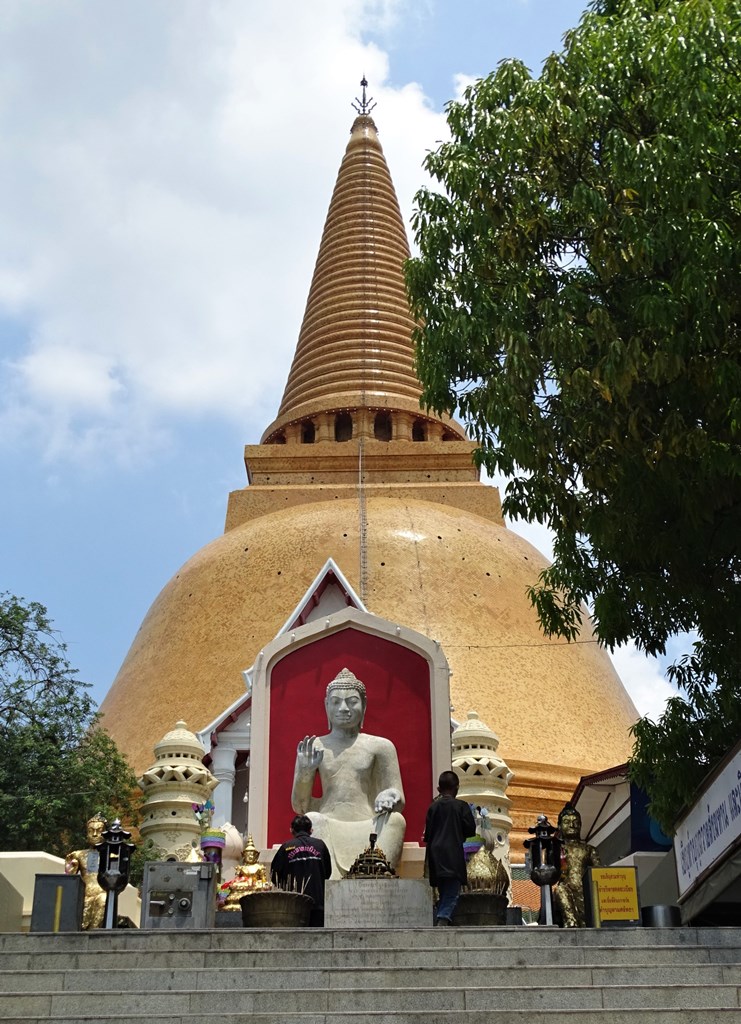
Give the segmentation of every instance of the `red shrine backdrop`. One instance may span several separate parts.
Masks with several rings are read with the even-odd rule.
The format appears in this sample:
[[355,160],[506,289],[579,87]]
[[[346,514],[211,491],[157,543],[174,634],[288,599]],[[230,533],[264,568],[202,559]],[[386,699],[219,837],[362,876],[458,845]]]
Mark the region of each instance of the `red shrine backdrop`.
[[[289,826],[294,813],[290,804],[297,744],[306,735],[324,736],[328,730],[324,702],[327,684],[346,666],[366,685],[368,700],[363,732],[389,738],[397,749],[405,796],[406,842],[420,842],[426,811],[433,794],[431,774],[432,766],[430,667],[425,657],[391,640],[348,627],[291,651],[273,667],[268,684],[270,732],[268,766],[268,845],[285,842],[290,836]],[[315,796],[321,792],[317,776]]]

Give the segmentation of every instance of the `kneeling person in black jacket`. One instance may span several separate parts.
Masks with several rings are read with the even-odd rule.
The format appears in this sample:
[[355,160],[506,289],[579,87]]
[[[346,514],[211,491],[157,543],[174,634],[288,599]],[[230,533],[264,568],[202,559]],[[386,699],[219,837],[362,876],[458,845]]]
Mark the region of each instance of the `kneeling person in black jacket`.
[[324,901],[325,879],[329,878],[332,870],[329,850],[322,840],[311,836],[312,828],[311,820],[305,815],[298,815],[293,820],[290,827],[293,838],[285,843],[276,851],[271,866],[271,878],[274,885],[310,896],[314,902],[310,915],[309,926],[322,927],[324,923]]

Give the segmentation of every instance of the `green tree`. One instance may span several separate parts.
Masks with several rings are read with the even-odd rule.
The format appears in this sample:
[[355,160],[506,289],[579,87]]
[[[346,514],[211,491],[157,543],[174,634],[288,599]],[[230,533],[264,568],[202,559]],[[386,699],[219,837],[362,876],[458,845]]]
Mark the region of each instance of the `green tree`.
[[78,681],[66,658],[66,648],[53,629],[45,608],[38,603],[26,602],[7,593],[0,595],[0,850],[41,850],[59,855],[85,844],[86,821],[99,810],[109,818],[118,815],[130,822],[136,822],[136,780],[124,757],[101,726],[87,684]]
[[546,633],[575,638],[585,602],[592,606],[598,638],[609,648],[632,639],[646,653],[662,655],[673,635],[693,632],[696,639],[688,654],[668,672],[681,691],[657,724],[645,719],[636,724],[632,772],[651,795],[653,812],[667,830],[705,772],[741,733],[740,669],[741,385],[739,310],[741,299],[741,5],[738,0],[606,0],[594,4],[535,79],[519,61],[506,61],[447,108],[451,139],[427,157],[426,168],[444,189],[420,191],[414,226],[420,255],[408,264],[407,277],[414,312],[424,326],[418,333],[418,369],[427,403],[437,411],[458,407],[476,438],[480,464],[511,476],[503,502],[507,514],[547,524],[555,533],[555,559],[530,594]]

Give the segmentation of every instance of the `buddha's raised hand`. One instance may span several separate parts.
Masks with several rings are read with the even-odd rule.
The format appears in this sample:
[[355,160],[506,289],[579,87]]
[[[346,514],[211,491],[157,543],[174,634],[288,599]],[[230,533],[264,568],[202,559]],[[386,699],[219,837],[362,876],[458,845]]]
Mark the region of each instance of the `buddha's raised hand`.
[[317,769],[322,762],[324,750],[313,747],[316,740],[317,736],[306,736],[298,743],[297,750],[297,767],[301,770]]

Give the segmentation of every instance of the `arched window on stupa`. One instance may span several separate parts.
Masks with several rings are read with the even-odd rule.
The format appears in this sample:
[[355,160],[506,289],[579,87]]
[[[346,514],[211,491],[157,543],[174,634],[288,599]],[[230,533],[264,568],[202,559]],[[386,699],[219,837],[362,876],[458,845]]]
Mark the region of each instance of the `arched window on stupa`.
[[391,414],[386,411],[378,411],[375,417],[374,424],[374,436],[376,440],[387,442],[392,439],[392,425]]
[[336,441],[342,442],[351,440],[353,435],[353,422],[350,413],[338,413],[335,418],[335,427],[334,432]]
[[415,419],[412,430],[412,441],[426,441],[426,425],[423,419]]
[[315,426],[312,420],[302,421],[301,428],[301,442],[305,444],[313,444],[315,440]]

